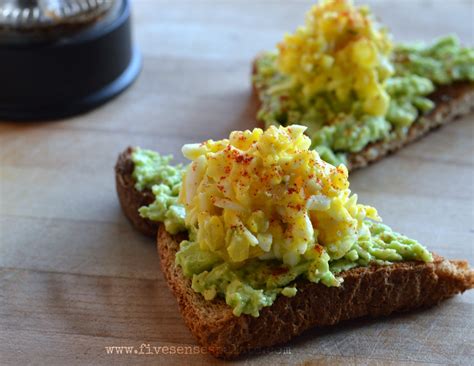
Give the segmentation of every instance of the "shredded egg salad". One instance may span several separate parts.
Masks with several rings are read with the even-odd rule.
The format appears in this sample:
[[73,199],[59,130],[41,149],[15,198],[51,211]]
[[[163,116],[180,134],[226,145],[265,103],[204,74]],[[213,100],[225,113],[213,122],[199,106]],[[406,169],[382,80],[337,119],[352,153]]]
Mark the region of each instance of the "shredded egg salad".
[[376,23],[371,20],[369,11],[366,7],[357,8],[352,5],[350,1],[323,1],[318,5],[314,6],[307,14],[306,25],[298,28],[294,34],[287,34],[282,42],[278,44],[278,50],[277,65],[280,71],[293,77],[288,81],[302,84],[302,91],[307,97],[320,92],[327,92],[339,103],[343,104],[348,102],[354,97],[360,101],[359,110],[370,115],[380,116],[387,112],[389,103],[389,97],[382,83],[395,72],[389,60],[392,44],[385,30],[379,29]]
[[432,261],[431,254],[420,244],[399,234],[382,224],[375,208],[358,203],[356,195],[350,193],[347,168],[343,165],[335,167],[322,160],[317,152],[309,149],[312,141],[304,134],[306,127],[294,125],[287,127],[270,127],[265,131],[258,129],[232,132],[228,139],[185,145],[182,150],[185,157],[191,160],[184,173],[178,201],[185,209],[185,225],[189,233],[189,239],[182,242],[176,257],[176,264],[182,268],[184,274],[192,279],[192,288],[209,300],[220,296],[232,307],[235,315],[248,314],[257,317],[262,307],[271,305],[278,295],[294,296],[298,289],[296,279],[301,277],[316,283],[320,282],[327,286],[339,286],[342,280],[338,273],[349,268],[374,264],[380,265],[403,260]]
[[437,85],[448,84],[457,81],[474,81],[474,49],[461,47],[454,36],[445,37],[430,45],[419,44],[411,46],[392,44],[390,34],[376,22],[367,7],[354,5],[351,0],[321,0],[308,11],[305,24],[291,34],[286,34],[275,51],[265,53],[256,60],[254,79],[262,105],[257,117],[267,125],[278,125],[305,124],[308,128],[307,133],[311,138],[313,148],[317,149],[323,159],[335,165],[346,162],[347,154],[360,151],[371,142],[394,138],[406,132],[419,116],[431,110],[435,106],[427,96],[434,91]]

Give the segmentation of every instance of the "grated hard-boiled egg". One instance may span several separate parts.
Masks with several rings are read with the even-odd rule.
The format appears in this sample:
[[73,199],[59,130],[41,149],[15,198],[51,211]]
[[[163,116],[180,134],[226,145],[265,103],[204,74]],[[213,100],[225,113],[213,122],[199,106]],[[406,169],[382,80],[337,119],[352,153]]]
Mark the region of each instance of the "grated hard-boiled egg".
[[332,259],[341,258],[349,252],[361,233],[367,232],[365,218],[379,220],[376,210],[371,207],[358,204],[356,195],[350,195],[347,168],[343,165],[335,167],[321,160],[317,152],[310,150],[310,139],[304,135],[305,127],[297,125],[286,127],[271,127],[264,131],[258,128],[251,130],[231,132],[229,139],[217,141],[209,140],[201,144],[190,144],[183,147],[183,154],[192,161],[185,172],[179,200],[185,206],[187,227],[192,229],[201,249],[217,254],[226,262],[239,263],[251,258],[278,259],[291,267],[303,261],[312,259],[322,245]]
[[367,7],[355,7],[351,0],[323,0],[311,8],[306,16],[306,24],[298,28],[295,33],[285,35],[284,39],[278,46],[278,53],[277,64],[280,71],[284,74],[291,76],[293,81],[302,85],[304,94],[308,96],[321,92],[327,92],[332,93],[336,100],[343,103],[351,100],[354,96],[360,101],[362,109],[367,114],[377,116],[384,116],[388,110],[390,98],[384,87],[384,81],[395,72],[389,60],[392,45],[387,32],[379,27],[372,17]]

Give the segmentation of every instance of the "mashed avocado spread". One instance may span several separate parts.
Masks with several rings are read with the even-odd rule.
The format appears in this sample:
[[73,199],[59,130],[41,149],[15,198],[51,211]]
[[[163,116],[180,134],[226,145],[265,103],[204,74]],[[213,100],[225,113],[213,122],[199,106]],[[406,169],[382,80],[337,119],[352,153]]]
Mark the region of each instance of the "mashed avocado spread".
[[[137,182],[137,189],[152,188],[157,200],[148,207],[140,208],[140,213],[153,220],[165,222],[167,230],[173,233],[186,226],[189,234],[188,240],[181,242],[176,258],[176,265],[180,266],[185,276],[192,279],[192,288],[206,299],[223,298],[237,316],[244,314],[258,316],[261,309],[272,304],[278,295],[295,296],[298,290],[297,279],[302,278],[329,286],[340,286],[342,280],[337,273],[357,266],[382,265],[404,260],[432,261],[431,254],[419,243],[393,231],[381,223],[375,208],[357,203],[357,195],[350,194],[347,170],[343,164],[335,167],[322,160],[317,152],[310,149],[311,140],[304,134],[306,127],[294,125],[285,128],[272,126],[265,131],[258,129],[232,132],[228,139],[185,145],[182,152],[191,162],[181,176],[182,167],[173,168],[169,164],[170,158],[146,150],[136,149],[132,157],[135,164],[134,176]],[[170,210],[181,214],[169,214]]]
[[171,156],[163,156],[153,151],[137,148],[132,151],[132,160],[134,163],[134,170],[132,176],[136,182],[135,188],[140,191],[147,189],[151,190],[155,197],[155,201],[151,205],[139,208],[139,212],[142,217],[155,221],[163,222],[168,232],[174,234],[185,230],[184,220],[185,214],[184,207],[178,203],[178,197],[182,179],[183,167],[180,165],[170,166]]
[[287,34],[274,52],[267,52],[257,59],[254,81],[260,92],[261,107],[257,117],[264,122],[264,126],[302,124],[308,127],[307,133],[312,141],[312,147],[318,151],[323,159],[334,165],[345,163],[347,154],[360,151],[371,142],[393,139],[406,132],[419,116],[430,111],[434,106],[428,96],[440,85],[461,81],[474,81],[474,49],[461,47],[457,38],[453,36],[444,37],[431,44],[392,45],[389,34],[376,23],[367,7],[355,7],[350,0],[322,0],[307,13],[305,25],[298,28],[294,34]]

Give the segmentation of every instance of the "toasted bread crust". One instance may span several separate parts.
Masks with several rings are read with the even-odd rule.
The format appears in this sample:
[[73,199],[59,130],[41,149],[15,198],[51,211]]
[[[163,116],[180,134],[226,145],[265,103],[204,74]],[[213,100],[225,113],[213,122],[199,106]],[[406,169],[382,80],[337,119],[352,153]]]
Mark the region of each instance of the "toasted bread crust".
[[151,191],[147,189],[139,192],[135,187],[135,181],[132,176],[134,168],[134,164],[131,158],[133,148],[129,147],[119,155],[115,168],[115,173],[116,189],[122,209],[128,219],[137,230],[150,237],[155,237],[158,229],[158,224],[150,220],[144,218],[140,216],[138,210],[140,207],[149,205],[154,201],[154,197]]
[[387,266],[360,267],[341,273],[344,281],[340,287],[330,287],[301,280],[297,283],[298,293],[293,297],[278,296],[273,305],[262,309],[258,318],[247,315],[234,316],[230,307],[221,299],[207,301],[199,294],[192,290],[190,280],[185,278],[180,268],[175,265],[175,256],[180,240],[171,236],[160,226],[157,239],[157,244],[161,262],[161,267],[169,286],[176,298],[185,322],[200,344],[205,347],[216,357],[229,359],[255,349],[277,345],[287,341],[310,328],[332,325],[345,320],[363,317],[377,317],[434,305],[445,299],[474,287],[474,271],[470,269],[466,261],[448,261],[436,255],[433,263],[413,262],[402,262]]
[[[388,141],[381,141],[369,144],[360,152],[348,154],[348,161],[347,166],[349,170],[355,170],[366,166],[381,159],[386,156],[399,150],[410,143],[415,141],[424,136],[430,131],[447,123],[455,120],[474,111],[474,84],[469,82],[457,82],[452,84],[438,87],[433,93],[428,96],[435,104],[435,108],[427,114],[420,117],[410,127],[407,134],[396,139]],[[258,89],[254,82],[253,84],[253,97],[259,109],[261,105],[261,101],[259,95],[263,90]],[[256,61],[263,55],[258,55],[254,61],[252,67],[252,75],[256,74]],[[263,125],[263,120],[258,122]]]

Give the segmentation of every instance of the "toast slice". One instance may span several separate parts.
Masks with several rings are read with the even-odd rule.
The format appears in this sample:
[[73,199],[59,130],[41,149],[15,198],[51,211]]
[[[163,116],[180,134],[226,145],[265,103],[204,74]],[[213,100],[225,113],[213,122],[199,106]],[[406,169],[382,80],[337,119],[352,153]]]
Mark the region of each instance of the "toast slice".
[[[348,162],[347,166],[348,170],[353,170],[364,167],[379,160],[384,157],[399,150],[410,143],[424,136],[430,131],[447,123],[453,121],[474,111],[474,84],[467,82],[457,82],[452,84],[438,87],[432,94],[428,96],[435,104],[435,108],[427,114],[420,117],[410,127],[406,135],[394,140],[374,142],[368,145],[360,152],[348,154],[347,160]],[[258,111],[261,106],[260,94],[265,93],[265,89],[259,89],[253,82],[253,97],[257,106]],[[260,55],[254,60],[252,68],[252,76],[256,74],[256,65]],[[263,120],[258,122],[263,125]]]
[[279,296],[272,306],[263,308],[257,318],[248,315],[234,316],[230,307],[221,299],[207,301],[192,289],[190,279],[184,277],[180,267],[175,266],[175,255],[184,236],[172,236],[165,231],[164,226],[142,218],[138,213],[138,208],[151,202],[153,198],[150,191],[139,191],[135,189],[133,177],[132,148],[127,148],[119,157],[115,168],[117,191],[123,211],[135,227],[144,234],[157,236],[157,245],[163,273],[171,290],[176,298],[185,322],[200,344],[208,349],[210,353],[217,357],[229,359],[258,348],[267,347],[283,343],[310,328],[332,325],[342,321],[362,317],[377,317],[434,305],[445,299],[474,287],[474,272],[465,261],[449,261],[435,255],[434,263],[414,262],[401,262],[388,266],[358,267],[342,273],[344,281],[341,287],[329,287],[304,280],[298,281],[298,291],[296,296],[291,298]]
[[181,238],[173,237],[160,224],[157,240],[157,245],[163,273],[172,292],[177,299],[180,311],[186,324],[201,345],[207,348],[210,354],[220,358],[230,359],[255,349],[273,346],[286,342],[310,328],[333,325],[346,320],[364,317],[379,317],[434,305],[445,299],[474,287],[474,272],[465,261],[449,261],[434,255],[434,263],[414,262],[401,262],[387,266],[358,267],[341,273],[344,283],[339,287],[329,287],[304,280],[297,281],[298,293],[293,297],[278,296],[272,306],[263,308],[257,318],[248,315],[234,316],[231,309],[223,299],[206,300],[191,288],[191,280],[184,277],[180,267],[175,265],[175,257]]

